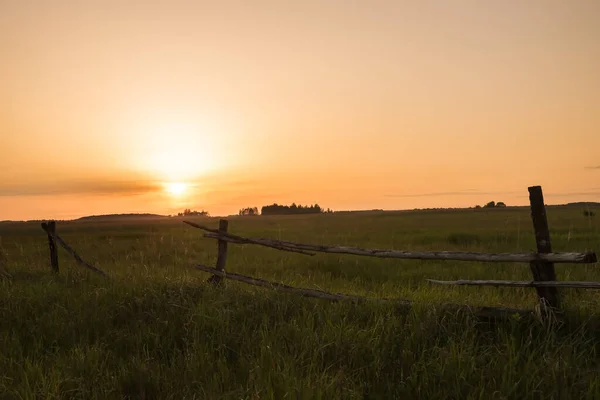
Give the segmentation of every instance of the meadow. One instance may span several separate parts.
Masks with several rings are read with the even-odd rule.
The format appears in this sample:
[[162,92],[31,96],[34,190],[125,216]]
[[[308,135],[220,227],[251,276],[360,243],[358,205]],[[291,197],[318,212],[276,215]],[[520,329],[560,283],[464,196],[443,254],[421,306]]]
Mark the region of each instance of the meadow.
[[[448,303],[534,309],[538,299],[532,288],[450,287],[431,284],[424,279],[532,279],[528,264],[479,263],[374,259],[365,257],[323,254],[312,257],[250,245],[230,245],[226,270],[295,286],[370,297],[403,298],[416,303],[410,310],[379,303],[328,302],[227,281],[219,288],[205,282],[210,275],[190,268],[193,264],[215,265],[217,242],[202,237],[202,232],[182,223],[182,218],[135,219],[58,222],[57,232],[87,260],[109,274],[110,281],[84,270],[60,249],[60,274],[53,274],[49,265],[47,239],[38,223],[0,223],[0,262],[9,275],[0,275],[0,399],[329,399],[546,399],[600,399],[600,295],[594,290],[566,289],[560,291],[566,318],[561,325],[546,326],[534,318],[483,321],[466,312],[444,312],[438,305]],[[407,250],[466,250],[488,252],[524,252],[536,249],[529,208],[467,210],[342,213],[295,216],[229,217],[229,232],[250,237],[267,237],[298,242]],[[584,215],[581,207],[548,207],[548,218],[554,251],[600,251],[600,218]],[[556,265],[558,280],[600,281],[600,265]],[[198,218],[203,224],[217,227],[218,219]]]

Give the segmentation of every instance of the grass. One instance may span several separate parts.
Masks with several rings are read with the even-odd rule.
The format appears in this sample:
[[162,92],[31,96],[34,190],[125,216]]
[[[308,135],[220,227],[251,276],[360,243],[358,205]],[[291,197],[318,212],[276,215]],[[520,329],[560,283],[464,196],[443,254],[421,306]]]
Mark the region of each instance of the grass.
[[[209,275],[189,268],[193,263],[215,264],[216,243],[176,219],[133,221],[58,223],[58,232],[86,259],[111,275],[110,282],[77,266],[64,252],[60,253],[60,275],[50,273],[46,237],[37,223],[0,224],[0,260],[12,277],[0,279],[0,399],[119,399],[357,399],[424,398],[497,399],[556,398],[592,399],[600,397],[600,296],[592,290],[567,289],[560,292],[568,318],[562,326],[548,327],[528,318],[485,323],[466,313],[441,312],[436,305],[446,302],[479,305],[533,308],[536,303],[535,289],[446,287],[429,284],[424,279],[531,279],[528,265],[390,260],[331,255],[306,256],[247,245],[230,245],[227,270],[293,285],[366,296],[407,298],[417,303],[410,311],[379,304],[330,303],[228,282],[220,289],[204,283]],[[408,250],[530,251],[535,245],[528,209],[500,210],[385,212],[307,216],[230,218],[231,233],[304,242]],[[548,214],[554,251],[600,250],[599,219],[584,217],[580,209],[549,207]],[[600,280],[597,265],[556,265],[559,280]],[[216,219],[202,222],[217,226]]]

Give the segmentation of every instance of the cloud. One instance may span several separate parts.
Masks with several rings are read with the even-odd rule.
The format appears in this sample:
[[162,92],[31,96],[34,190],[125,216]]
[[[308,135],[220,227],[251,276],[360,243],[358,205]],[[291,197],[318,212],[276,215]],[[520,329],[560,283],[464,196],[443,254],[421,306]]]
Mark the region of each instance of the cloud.
[[584,168],[590,170],[594,170],[596,169],[600,170],[600,165],[596,166],[589,166]]
[[[111,177],[101,176],[90,179],[79,178],[71,179],[64,178],[55,180],[40,178],[20,182],[12,181],[0,183],[0,197],[17,196],[41,196],[64,195],[120,195],[127,196],[161,192],[163,188],[162,183],[143,175],[136,176],[138,179],[132,178],[130,174],[127,178],[120,179]],[[260,187],[255,180],[232,177],[208,176],[185,182],[194,187],[202,188],[202,192],[209,194],[222,195],[228,192],[233,194],[240,191],[253,192]]]
[[426,197],[434,197],[457,196],[462,196],[485,195],[493,196],[500,195],[510,195],[519,194],[520,192],[511,191],[505,192],[494,192],[478,191],[474,189],[469,189],[461,191],[439,192],[422,193],[414,194],[387,194],[383,197],[403,198]]
[[556,193],[552,193],[544,194],[545,197],[549,196],[556,197],[561,197],[582,196],[600,196],[600,191],[586,191],[582,192],[572,192]]
[[0,196],[32,196],[55,195],[132,195],[143,194],[160,190],[160,184],[148,181],[126,181],[106,180],[80,181],[65,181],[53,183],[48,182],[40,183],[25,183],[4,185],[0,186]]
[[[590,188],[582,189],[581,191],[565,192],[544,192],[544,196],[546,199],[554,197],[564,197],[587,196],[596,196],[600,197],[600,187],[592,187]],[[526,198],[530,197],[526,194],[524,195],[520,195],[515,197]]]

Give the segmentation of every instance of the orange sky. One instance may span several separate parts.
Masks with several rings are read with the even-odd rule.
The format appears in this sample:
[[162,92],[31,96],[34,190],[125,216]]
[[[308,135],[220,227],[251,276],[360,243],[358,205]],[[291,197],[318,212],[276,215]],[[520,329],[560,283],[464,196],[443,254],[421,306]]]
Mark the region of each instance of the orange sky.
[[[243,207],[274,203],[317,203],[333,209],[399,209],[420,207],[469,206],[493,200],[514,204],[527,204],[527,185],[542,184],[548,203],[600,200],[600,0],[518,0],[396,1],[370,0],[236,1],[0,0],[0,219],[65,218],[104,213],[139,212],[174,213],[185,207],[206,209],[215,215],[233,213]],[[175,196],[164,191],[163,181],[183,181],[191,185],[183,195]]]

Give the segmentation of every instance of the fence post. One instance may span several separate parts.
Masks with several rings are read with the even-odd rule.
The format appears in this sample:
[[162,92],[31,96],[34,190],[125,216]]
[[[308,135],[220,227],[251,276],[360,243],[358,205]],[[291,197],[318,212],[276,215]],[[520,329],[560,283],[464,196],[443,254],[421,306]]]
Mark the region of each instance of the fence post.
[[56,243],[53,236],[56,232],[56,221],[50,221],[47,223],[42,223],[42,228],[47,232],[49,249],[50,253],[50,259],[51,267],[54,273],[59,273],[59,268],[58,253]]
[[[531,208],[531,215],[534,229],[537,248],[538,253],[551,253],[552,249],[543,195],[541,186],[533,186],[528,188]],[[530,266],[534,281],[556,281],[556,276],[554,264],[550,262],[538,261],[532,261]],[[537,287],[536,290],[542,306],[542,313],[549,307],[556,310],[560,307],[560,303],[557,288],[553,287]]]
[[[218,254],[215,269],[221,272],[225,272],[226,263],[227,257],[228,245],[227,241],[222,240],[218,240]],[[219,233],[227,233],[228,229],[228,220],[224,219],[219,220]],[[214,275],[208,279],[208,282],[218,286],[222,281],[222,277]]]

